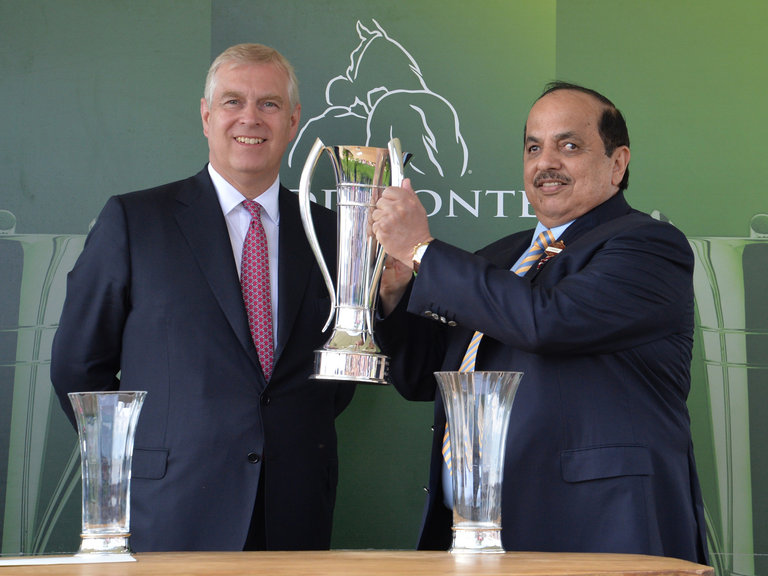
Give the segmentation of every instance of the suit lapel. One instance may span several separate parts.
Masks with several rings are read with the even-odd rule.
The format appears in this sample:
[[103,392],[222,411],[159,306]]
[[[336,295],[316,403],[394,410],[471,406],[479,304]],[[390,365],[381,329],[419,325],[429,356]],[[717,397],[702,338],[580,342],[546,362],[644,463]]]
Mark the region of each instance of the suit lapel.
[[178,207],[176,219],[182,234],[188,243],[218,303],[246,353],[256,365],[260,367],[256,350],[252,342],[235,263],[232,256],[232,249],[226,224],[215,189],[205,168],[185,185],[177,195]]
[[281,186],[279,198],[280,215],[278,278],[278,338],[275,353],[275,366],[296,324],[302,322],[297,316],[305,296],[309,275],[316,263],[307,241],[301,220],[297,195]]
[[624,197],[623,192],[619,192],[598,206],[575,220],[562,234],[561,239],[567,246],[605,222],[612,220],[628,213],[632,210]]
[[514,234],[503,239],[485,249],[480,253],[492,263],[501,268],[511,269],[517,260],[526,249],[530,246],[532,239],[534,230],[532,229]]
[[[609,221],[631,212],[632,209],[626,201],[624,197],[623,192],[619,192],[604,202],[585,214],[577,218],[562,234],[558,240],[564,242],[566,251],[569,245],[576,243],[583,237],[587,236],[605,222]],[[538,266],[534,266],[527,272],[526,277],[531,278],[535,277],[540,270]]]

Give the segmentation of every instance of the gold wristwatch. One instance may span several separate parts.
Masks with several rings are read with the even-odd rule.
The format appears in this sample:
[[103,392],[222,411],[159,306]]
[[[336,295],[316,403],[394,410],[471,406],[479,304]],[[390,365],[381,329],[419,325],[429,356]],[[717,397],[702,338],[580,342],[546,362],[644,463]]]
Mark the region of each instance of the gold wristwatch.
[[431,241],[432,240],[427,240],[429,241],[419,243],[413,247],[413,251],[412,260],[413,269],[414,273],[418,273],[420,264],[423,257]]

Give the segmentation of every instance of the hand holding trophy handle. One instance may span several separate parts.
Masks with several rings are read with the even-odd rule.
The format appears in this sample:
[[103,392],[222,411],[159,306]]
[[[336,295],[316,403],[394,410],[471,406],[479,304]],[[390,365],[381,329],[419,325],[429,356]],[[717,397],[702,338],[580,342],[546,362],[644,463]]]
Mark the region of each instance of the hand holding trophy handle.
[[[404,167],[412,155],[409,153],[403,154],[401,144],[399,138],[392,138],[388,144],[388,148],[391,168],[391,180],[390,185],[400,187],[404,179]],[[368,296],[368,301],[372,303],[376,302],[378,295],[378,288],[386,257],[384,250],[380,247],[378,252]],[[373,331],[372,320],[372,314],[366,317],[367,329],[371,332]]]

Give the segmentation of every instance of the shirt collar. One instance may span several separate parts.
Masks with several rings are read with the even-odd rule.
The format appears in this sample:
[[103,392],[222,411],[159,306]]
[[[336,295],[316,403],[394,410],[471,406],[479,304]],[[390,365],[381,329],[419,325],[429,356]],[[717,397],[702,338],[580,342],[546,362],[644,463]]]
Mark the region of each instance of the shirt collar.
[[[220,205],[224,214],[226,215],[239,206],[246,198],[217,172],[209,162],[208,167],[208,171],[217,193]],[[278,176],[271,186],[255,199],[262,207],[271,220],[279,225],[279,193],[280,181]]]
[[[562,234],[575,220],[573,220],[562,225],[557,226],[550,229],[554,236],[557,240]],[[533,236],[534,239],[538,238],[539,234],[543,232],[549,228],[545,227],[542,223],[538,222],[535,230]]]

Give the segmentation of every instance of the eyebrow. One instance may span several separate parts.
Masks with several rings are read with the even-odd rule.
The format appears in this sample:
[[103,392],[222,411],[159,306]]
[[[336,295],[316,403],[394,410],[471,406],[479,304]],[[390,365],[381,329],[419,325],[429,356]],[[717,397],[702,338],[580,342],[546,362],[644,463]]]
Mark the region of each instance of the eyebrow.
[[233,97],[241,97],[242,93],[237,91],[231,90],[230,90],[220,94],[219,98],[222,99],[227,99]]
[[266,95],[259,98],[258,99],[259,102],[269,101],[273,101],[281,103],[285,102],[282,96],[278,94],[273,94],[271,95]]
[[[240,91],[234,90],[229,90],[221,94],[219,98],[222,100],[226,100],[235,97],[241,99],[246,97],[245,93]],[[267,94],[260,96],[257,100],[258,102],[273,101],[277,102],[281,104],[285,101],[282,96],[278,94]]]
[[556,140],[559,141],[563,140],[568,139],[578,138],[577,133],[572,131],[567,131],[569,132],[564,132],[556,135]]
[[[572,131],[569,131],[561,133],[555,135],[555,141],[558,141],[570,139],[580,139],[576,132]],[[526,135],[525,141],[530,142],[537,143],[541,141],[541,139],[535,136],[531,135]]]

